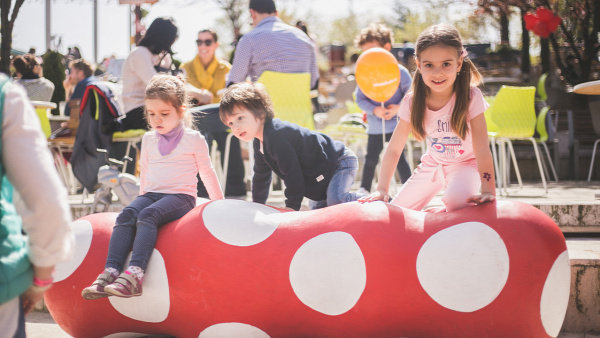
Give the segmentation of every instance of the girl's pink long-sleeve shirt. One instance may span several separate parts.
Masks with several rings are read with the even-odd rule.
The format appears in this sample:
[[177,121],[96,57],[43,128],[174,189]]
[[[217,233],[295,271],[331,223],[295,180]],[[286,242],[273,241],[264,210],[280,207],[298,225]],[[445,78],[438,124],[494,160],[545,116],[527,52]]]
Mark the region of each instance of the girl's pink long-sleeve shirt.
[[211,200],[222,199],[223,194],[209,156],[208,146],[203,136],[197,131],[186,128],[183,137],[173,151],[165,156],[161,155],[158,149],[158,141],[161,135],[155,131],[150,131],[145,134],[142,140],[142,146],[140,158],[140,195],[149,192],[176,194],[186,194],[197,197],[197,181],[196,174],[199,173]]

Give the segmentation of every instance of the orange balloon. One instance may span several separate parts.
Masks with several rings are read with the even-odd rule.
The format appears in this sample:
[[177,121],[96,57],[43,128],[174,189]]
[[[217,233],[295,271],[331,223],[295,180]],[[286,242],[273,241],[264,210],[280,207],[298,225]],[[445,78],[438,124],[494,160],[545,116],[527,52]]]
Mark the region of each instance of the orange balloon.
[[355,75],[358,87],[369,98],[378,102],[384,102],[388,100],[394,95],[398,88],[400,83],[400,72],[396,58],[388,51],[382,48],[371,48],[361,54],[357,61]]

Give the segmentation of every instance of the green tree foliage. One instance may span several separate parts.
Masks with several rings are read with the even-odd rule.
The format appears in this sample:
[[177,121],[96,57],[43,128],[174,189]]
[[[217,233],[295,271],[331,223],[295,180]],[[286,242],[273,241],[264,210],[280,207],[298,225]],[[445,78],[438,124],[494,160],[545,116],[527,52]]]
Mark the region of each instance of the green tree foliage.
[[347,17],[338,19],[331,23],[331,29],[328,41],[338,44],[342,44],[349,47],[354,45],[354,39],[359,33],[361,29],[358,22],[357,17],[354,13],[350,13]]
[[[63,55],[56,51],[48,50],[43,56],[43,71],[44,77],[51,81],[55,85],[55,89],[51,101],[57,104],[57,108],[59,103],[59,102],[65,100],[65,90],[63,86],[63,82],[65,79],[65,71],[66,69],[63,63]],[[58,115],[59,111],[58,108],[52,111],[52,114]]]
[[439,14],[435,12],[427,10],[424,15],[421,15],[410,13],[406,16],[406,20],[403,29],[397,28],[394,29],[394,39],[395,43],[400,43],[404,41],[408,41],[414,43],[420,34],[428,27],[435,24],[439,23]]

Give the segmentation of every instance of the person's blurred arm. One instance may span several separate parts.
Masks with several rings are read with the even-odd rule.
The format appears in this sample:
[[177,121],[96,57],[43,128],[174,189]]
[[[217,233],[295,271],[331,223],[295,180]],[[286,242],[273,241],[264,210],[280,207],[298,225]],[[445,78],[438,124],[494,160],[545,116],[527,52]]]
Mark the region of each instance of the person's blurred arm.
[[63,82],[63,86],[65,90],[65,101],[69,101],[71,96],[73,92],[74,86],[72,86],[69,79],[70,75],[71,74],[68,74]]
[[186,82],[186,92],[190,99],[195,99],[198,103],[198,105],[203,105],[212,103],[213,99],[213,95],[209,90],[203,89],[198,88]]
[[[24,231],[29,235],[29,258],[34,267],[34,275],[38,280],[49,280],[54,267],[57,263],[68,260],[71,256],[74,248],[74,239],[70,228],[71,216],[66,189],[59,177],[47,145],[47,141],[41,130],[38,118],[24,91],[17,86],[11,85],[5,93],[2,127],[2,161],[7,177],[16,190],[15,206],[22,218]],[[33,306],[42,296],[42,292],[33,292],[29,289],[25,294],[25,304],[26,310]]]

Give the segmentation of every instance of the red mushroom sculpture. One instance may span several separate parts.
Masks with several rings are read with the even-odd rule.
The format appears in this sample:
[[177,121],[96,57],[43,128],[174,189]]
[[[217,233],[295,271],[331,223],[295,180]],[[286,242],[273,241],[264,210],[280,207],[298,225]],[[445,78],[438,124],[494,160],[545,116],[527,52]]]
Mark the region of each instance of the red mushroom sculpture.
[[56,283],[44,296],[48,309],[61,328],[74,337],[103,337],[119,333],[166,334],[178,337],[480,337],[556,337],[560,330],[567,306],[570,286],[570,267],[565,240],[560,230],[550,218],[534,207],[522,203],[500,201],[447,213],[427,213],[409,210],[380,202],[367,204],[347,203],[313,211],[285,212],[268,206],[237,200],[218,200],[199,206],[182,218],[161,228],[144,280],[144,295],[128,299],[111,297],[90,301],[81,298],[81,291],[102,271],[116,214],[108,213],[86,216],[72,223],[77,239],[77,254],[72,261],[57,267]]

